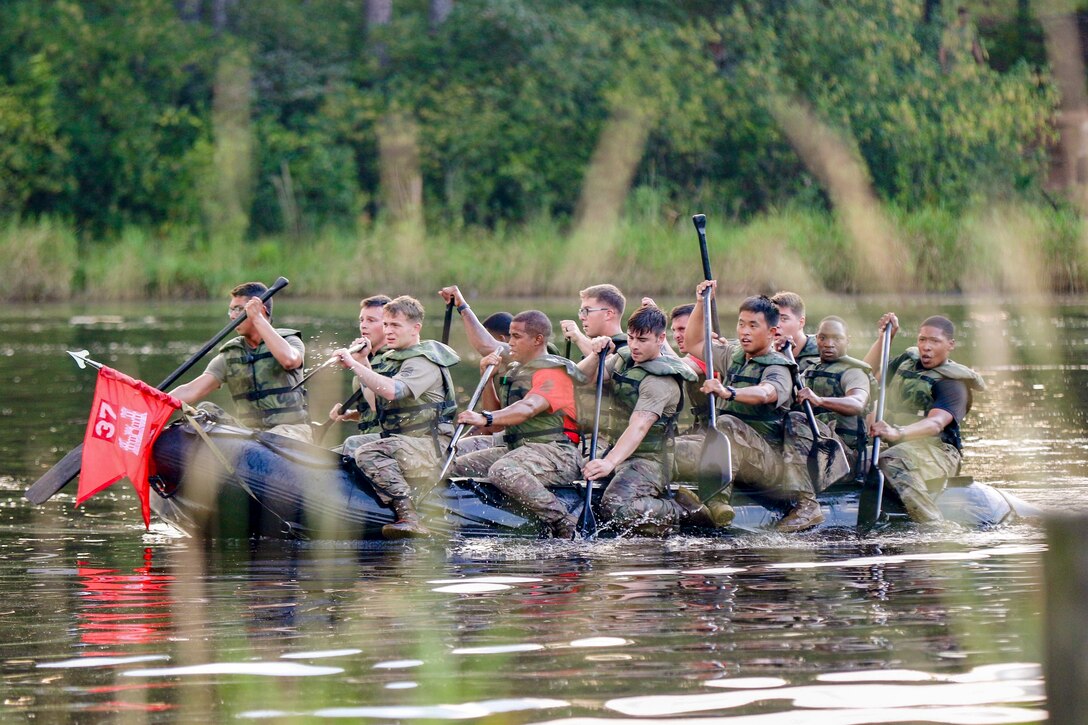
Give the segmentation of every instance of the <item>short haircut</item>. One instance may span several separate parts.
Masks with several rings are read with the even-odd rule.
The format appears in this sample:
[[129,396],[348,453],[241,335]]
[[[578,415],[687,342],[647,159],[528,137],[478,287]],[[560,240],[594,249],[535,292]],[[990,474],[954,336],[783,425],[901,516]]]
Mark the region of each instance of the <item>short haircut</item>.
[[[231,297],[259,297],[268,291],[268,287],[260,282],[246,282],[238,285],[231,290]],[[266,312],[270,317],[272,313],[273,302],[271,297],[263,303]]]
[[405,295],[401,295],[387,303],[384,307],[385,314],[399,314],[404,316],[409,322],[416,323],[422,323],[424,319],[424,309],[422,304],[413,297]]
[[840,324],[843,327],[844,331],[848,331],[848,326],[844,319],[838,316],[834,315],[829,315],[822,319],[819,324],[821,325],[825,322],[832,322]]
[[[502,311],[491,314],[482,321],[483,326],[489,333],[509,336],[510,324],[514,318],[509,312]],[[550,328],[548,333],[550,336]]]
[[691,315],[695,307],[694,303],[685,303],[687,304],[682,304],[675,307],[670,311],[668,319],[670,323],[678,317],[689,316]]
[[805,317],[805,305],[803,300],[800,295],[789,291],[780,291],[770,298],[772,303],[781,310],[784,308],[788,309],[796,316],[801,317]]
[[391,298],[383,294],[379,294],[365,298],[360,301],[360,308],[380,308],[385,306],[392,301]]
[[644,305],[634,312],[627,321],[627,329],[629,333],[660,335],[664,333],[666,328],[666,320],[665,313],[655,305]]
[[955,329],[954,325],[948,318],[938,315],[927,317],[922,323],[921,327],[929,326],[940,329],[949,340],[954,339],[955,335]]
[[779,308],[765,295],[760,295],[756,296],[751,296],[742,301],[738,311],[744,312],[745,311],[763,315],[768,327],[777,327],[779,323]]
[[549,340],[552,334],[553,329],[550,319],[542,312],[538,310],[527,310],[518,313],[511,321],[523,324],[527,333],[531,336],[541,335],[545,341]]
[[626,300],[624,296],[618,288],[611,284],[601,284],[588,287],[579,292],[580,297],[585,298],[594,298],[604,305],[614,310],[617,315],[622,315],[625,308]]

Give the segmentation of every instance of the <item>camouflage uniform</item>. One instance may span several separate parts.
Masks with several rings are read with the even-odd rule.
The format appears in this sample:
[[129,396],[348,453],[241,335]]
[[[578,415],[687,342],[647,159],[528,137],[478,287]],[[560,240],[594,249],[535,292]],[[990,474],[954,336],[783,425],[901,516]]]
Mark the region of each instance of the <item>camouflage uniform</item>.
[[412,491],[408,479],[427,480],[436,476],[452,433],[451,421],[456,410],[453,385],[448,368],[460,360],[451,348],[435,341],[428,340],[404,349],[387,351],[372,363],[372,370],[393,379],[409,361],[425,370],[430,366],[439,368],[437,382],[407,398],[390,401],[379,396],[376,400],[378,418],[381,429],[380,438],[357,448],[354,457],[359,467],[370,479],[377,495],[383,503],[410,498]]
[[[617,466],[602,495],[600,506],[603,519],[623,527],[647,524],[657,533],[678,523],[687,511],[667,495],[668,473],[663,463],[672,448],[677,414],[683,403],[682,384],[697,377],[688,365],[676,357],[663,356],[638,364],[632,362],[628,348],[624,347],[609,359],[606,371],[611,392],[610,405],[605,427],[611,440],[616,441],[627,427],[634,412],[640,410],[639,401],[651,389],[659,387],[663,394],[660,413],[641,443],[631,455]],[[657,386],[657,381],[667,381],[667,385]]]
[[[776,500],[794,501],[801,492],[813,492],[803,464],[800,470],[784,465],[782,447],[785,430],[785,416],[792,399],[789,369],[791,365],[785,357],[774,351],[748,360],[739,344],[730,343],[713,348],[715,370],[724,370],[726,383],[738,389],[771,381],[778,391],[778,402],[772,405],[752,406],[731,401],[719,403],[717,426],[731,441],[733,483]],[[699,457],[704,439],[703,433],[678,437],[676,444],[676,467],[679,478],[691,480],[697,477]],[[727,500],[732,496],[732,483],[716,497]]]
[[[904,441],[881,450],[878,464],[887,482],[899,496],[912,520],[923,523],[937,521],[943,518],[926,485],[927,480],[949,477],[957,474],[962,458],[958,419],[955,415],[952,422],[937,436]],[[920,365],[917,348],[912,347],[894,361],[889,370],[887,403],[890,409],[890,421],[897,425],[906,425],[926,417],[934,406],[935,387],[941,380],[954,380],[966,386],[967,394],[966,412],[970,410],[972,392],[986,389],[983,380],[975,371],[950,360],[928,371]]]
[[[508,427],[504,432],[505,445],[482,449],[457,456],[453,467],[454,475],[487,478],[490,483],[532,515],[551,526],[553,534],[567,536],[572,535],[575,522],[565,506],[547,487],[567,483],[579,477],[581,459],[571,435],[577,437],[577,421],[561,411],[545,411],[519,424]],[[570,379],[570,400],[574,400],[574,382],[585,383],[585,377],[571,361],[556,355],[546,354],[524,364],[513,363],[500,378],[500,403],[504,409],[532,393],[534,375],[539,371],[549,369],[562,369]]]

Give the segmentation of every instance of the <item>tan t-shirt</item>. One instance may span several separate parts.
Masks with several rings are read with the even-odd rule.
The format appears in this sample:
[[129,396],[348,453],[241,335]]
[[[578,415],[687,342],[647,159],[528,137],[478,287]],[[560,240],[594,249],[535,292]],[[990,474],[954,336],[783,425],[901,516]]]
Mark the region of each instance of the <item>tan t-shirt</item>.
[[864,370],[857,368],[849,368],[841,375],[840,380],[844,395],[853,389],[864,389],[871,393],[869,377]]
[[[790,408],[792,404],[792,377],[788,367],[781,365],[770,365],[764,367],[761,376],[761,383],[770,383],[777,392],[777,401],[774,408]],[[712,346],[713,361],[715,372],[721,372],[724,378],[731,364],[734,351],[739,348],[739,343],[727,342],[726,344]],[[729,385],[731,381],[726,380],[725,384]]]
[[[680,388],[674,379],[656,375],[647,375],[639,385],[639,396],[633,412],[644,412],[651,413],[657,417],[674,415],[680,402]],[[609,372],[613,372],[620,363],[620,356],[611,354],[606,363]]]
[[404,361],[397,373],[393,376],[392,380],[403,382],[409,389],[413,398],[424,403],[441,402],[446,399],[440,366],[422,356],[416,356]]
[[[215,356],[208,364],[204,372],[213,376],[221,385],[225,384],[227,376],[227,368],[224,356],[221,352]],[[285,338],[292,348],[305,358],[305,345],[301,338],[292,334]],[[247,342],[243,342],[247,350],[252,350],[255,348],[250,348]]]

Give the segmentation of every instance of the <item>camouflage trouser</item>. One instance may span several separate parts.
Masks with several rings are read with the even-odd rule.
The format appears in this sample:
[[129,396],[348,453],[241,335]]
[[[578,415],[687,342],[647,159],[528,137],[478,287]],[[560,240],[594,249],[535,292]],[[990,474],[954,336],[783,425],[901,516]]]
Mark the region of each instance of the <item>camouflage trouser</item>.
[[[717,428],[725,434],[730,441],[733,482],[718,495],[727,500],[731,497],[733,486],[761,494],[778,501],[794,502],[800,493],[812,490],[802,461],[801,475],[786,476],[782,453],[745,422],[731,415],[722,415],[717,418]],[[681,480],[695,480],[698,476],[698,464],[706,434],[697,433],[677,437],[675,443],[675,467],[677,478]]]
[[943,518],[926,485],[927,480],[947,477],[956,475],[962,455],[956,447],[942,442],[936,436],[902,442],[881,451],[878,464],[887,482],[897,493],[912,520],[922,523],[938,521]]
[[[282,424],[266,429],[254,429],[281,436],[290,438],[307,443],[313,443],[312,429],[309,423],[298,423],[294,424]],[[219,406],[213,403],[205,401],[198,404],[197,409],[206,413],[210,419],[224,424],[248,427],[226,412]]]
[[663,478],[662,464],[658,461],[643,458],[631,457],[617,466],[611,480],[604,490],[600,503],[602,519],[621,527],[643,524],[671,526],[679,522],[684,509],[666,494],[667,483]]
[[[394,498],[410,497],[412,493],[409,478],[425,488],[433,483],[443,462],[430,436],[412,436],[395,434],[385,438],[379,438],[358,448],[354,455],[357,465],[370,479],[379,498],[387,505]],[[439,437],[440,446],[443,450],[450,440],[446,437]]]
[[[806,488],[813,492],[819,492],[836,482],[851,475],[856,454],[851,459],[850,452],[843,445],[841,449],[845,455],[836,454],[829,458],[822,450],[818,451],[818,480],[812,481],[808,471],[808,458],[813,446],[813,435],[805,413],[800,411],[791,411],[785,424],[785,438],[782,453],[785,479],[799,482],[795,488],[800,491]],[[816,419],[818,433],[822,439],[835,441],[842,445],[841,441],[823,421]]]
[[360,447],[380,439],[380,433],[367,433],[348,436],[338,450],[342,455],[353,458]]
[[546,486],[568,483],[580,476],[580,458],[576,446],[551,443],[533,443],[529,442],[511,450],[504,446],[485,448],[458,456],[453,465],[453,476],[486,477],[488,481],[510,499],[542,521],[552,524],[570,515],[566,506]]

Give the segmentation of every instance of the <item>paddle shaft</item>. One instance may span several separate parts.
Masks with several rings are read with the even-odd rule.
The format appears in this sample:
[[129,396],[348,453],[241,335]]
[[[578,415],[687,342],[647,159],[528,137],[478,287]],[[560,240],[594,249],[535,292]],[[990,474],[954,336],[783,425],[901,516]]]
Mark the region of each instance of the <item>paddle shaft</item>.
[[[600,416],[602,404],[606,357],[606,350],[598,352],[598,366],[595,395],[595,408],[592,435],[590,443],[589,460],[595,460],[598,446]],[[593,480],[586,479],[586,483],[583,510],[578,523],[578,531],[584,539],[594,536],[597,530],[597,522],[592,507]]]
[[[363,397],[365,390],[361,385],[359,389],[355,391],[338,406],[339,413],[342,414]],[[320,424],[313,425],[314,433],[314,443],[319,446],[323,441],[328,431],[332,427],[329,423],[333,422],[327,420]]]
[[[712,351],[711,322],[711,306],[712,301],[708,287],[704,300],[704,320],[706,376],[707,380],[713,380],[715,375]],[[716,429],[716,404],[715,397],[712,393],[708,398],[708,417],[710,430]]]
[[[467,424],[461,423],[456,428],[447,449],[448,455],[438,478],[438,483],[445,480],[448,470],[452,463],[456,455],[456,448],[457,444],[467,428]],[[467,411],[473,411],[481,396],[485,386],[489,381],[493,372],[496,368],[496,364],[492,364],[487,366],[468,404]]]
[[[796,364],[792,349],[792,341],[786,347],[784,351],[785,356],[794,366],[791,370],[792,383],[795,391],[800,391],[805,387],[799,376],[796,368]],[[802,407],[812,434],[814,442],[820,436],[814,412],[809,400],[802,401]]]
[[[703,214],[697,214],[692,217],[693,223],[696,229],[699,241],[704,280],[709,280],[713,279],[710,263],[705,228],[706,230],[706,216]],[[711,328],[715,334],[720,334],[720,325],[716,303],[716,299],[712,298],[710,302],[710,314],[708,315],[711,321]]]
[[[873,436],[869,470],[859,499],[858,514],[858,530],[862,533],[868,532],[880,520],[885,479],[878,466],[881,440],[880,436]],[[884,420],[887,380],[891,339],[891,326],[889,322],[884,328],[881,353],[881,373],[875,421]]]
[[[881,357],[881,374],[876,415],[876,421],[883,421],[885,410],[887,376],[890,353],[891,335],[891,327],[888,323],[883,334]],[[873,437],[871,459],[870,463],[873,468],[877,467],[879,456],[881,439],[878,435]],[[878,504],[877,509],[879,514],[880,495],[878,498]]]
[[448,346],[450,337],[452,321],[452,316],[454,308],[454,299],[452,296],[446,306],[444,318],[442,337],[442,343]]
[[[23,496],[36,505],[46,502],[78,475],[81,469],[83,446],[81,442],[26,490]],[[245,311],[234,319],[156,387],[160,390],[165,390],[176,381],[247,318]],[[290,282],[285,277],[281,277],[259,297],[264,303]]]

